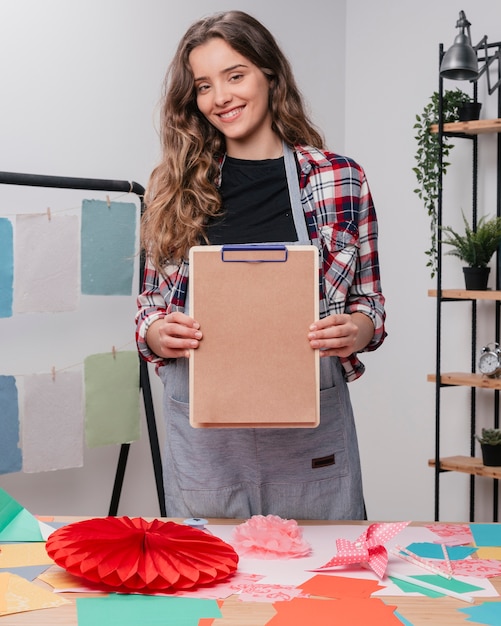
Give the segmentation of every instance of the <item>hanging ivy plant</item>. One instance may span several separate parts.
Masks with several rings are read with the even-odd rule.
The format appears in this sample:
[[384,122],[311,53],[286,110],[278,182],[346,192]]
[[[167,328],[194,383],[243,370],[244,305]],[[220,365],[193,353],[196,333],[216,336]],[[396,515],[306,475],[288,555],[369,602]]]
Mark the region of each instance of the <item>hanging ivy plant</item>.
[[[414,191],[423,202],[430,218],[430,226],[431,238],[430,247],[425,253],[428,258],[427,265],[430,269],[431,277],[434,278],[437,268],[437,232],[438,228],[437,205],[439,190],[440,164],[439,160],[440,152],[438,133],[431,132],[431,126],[439,122],[439,92],[434,92],[420,115],[416,115],[416,122],[413,127],[416,132],[417,149],[415,155],[416,167],[413,168],[419,186]],[[457,122],[459,108],[466,102],[471,102],[473,98],[459,89],[444,91],[442,105],[443,123]],[[447,159],[453,144],[450,138],[443,136],[442,145],[442,177],[446,174],[449,163]]]

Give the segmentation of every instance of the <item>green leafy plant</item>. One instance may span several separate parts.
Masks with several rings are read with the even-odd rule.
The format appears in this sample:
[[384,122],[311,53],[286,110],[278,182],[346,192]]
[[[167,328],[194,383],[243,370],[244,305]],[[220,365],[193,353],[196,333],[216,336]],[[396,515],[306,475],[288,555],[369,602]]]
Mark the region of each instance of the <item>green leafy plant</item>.
[[497,429],[488,429],[482,428],[481,436],[475,434],[475,438],[482,444],[495,445],[501,445],[501,430]]
[[463,218],[465,229],[463,234],[459,234],[450,226],[442,227],[441,231],[447,234],[446,238],[442,240],[442,243],[452,246],[452,249],[446,253],[457,257],[463,261],[470,267],[487,267],[490,260],[501,244],[501,217],[495,217],[487,220],[486,215],[479,219],[476,229],[474,231],[463,214]]
[[[416,133],[417,149],[415,155],[416,165],[413,169],[419,186],[414,191],[423,202],[430,218],[431,241],[430,247],[425,253],[428,258],[427,265],[430,269],[432,278],[436,275],[437,263],[437,203],[439,192],[439,185],[440,173],[445,176],[449,163],[447,159],[453,146],[451,139],[444,135],[442,139],[442,163],[440,169],[440,146],[438,133],[431,131],[431,126],[439,122],[439,92],[434,92],[420,115],[416,115],[416,122],[413,127]],[[444,91],[442,101],[442,117],[444,124],[457,121],[459,117],[459,108],[466,102],[472,102],[473,98],[458,88]]]

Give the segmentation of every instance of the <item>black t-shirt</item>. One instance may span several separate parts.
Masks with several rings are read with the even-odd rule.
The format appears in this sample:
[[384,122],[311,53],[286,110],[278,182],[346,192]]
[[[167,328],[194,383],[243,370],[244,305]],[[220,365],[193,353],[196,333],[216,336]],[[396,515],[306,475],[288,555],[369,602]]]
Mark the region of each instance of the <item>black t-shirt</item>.
[[207,230],[208,239],[212,245],[298,241],[293,219],[283,158],[262,160],[245,160],[226,157],[222,171],[222,180],[220,191],[222,197],[223,209],[222,215],[208,225]]

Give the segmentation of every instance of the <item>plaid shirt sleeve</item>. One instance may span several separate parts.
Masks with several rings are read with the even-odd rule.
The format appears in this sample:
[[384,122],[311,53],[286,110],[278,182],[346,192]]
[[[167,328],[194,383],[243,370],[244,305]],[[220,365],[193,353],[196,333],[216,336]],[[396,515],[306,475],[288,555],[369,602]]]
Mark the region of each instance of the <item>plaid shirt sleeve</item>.
[[147,256],[145,264],[143,283],[143,289],[137,299],[138,309],[136,315],[136,341],[139,353],[145,360],[155,363],[159,366],[166,361],[152,352],[147,345],[146,336],[149,326],[155,321],[164,317],[169,313],[177,310],[184,311],[187,290],[188,274],[188,262],[183,262],[179,265],[173,265],[167,266],[162,274],[157,271]]
[[[321,256],[320,297],[320,311],[322,317],[332,314],[362,312],[372,320],[375,330],[374,336],[364,351],[371,351],[380,346],[386,336],[384,300],[381,290],[377,242],[378,229],[376,215],[370,191],[363,169],[351,159],[330,153],[321,152],[312,148],[297,147],[297,154],[301,170],[300,186],[303,205],[312,242],[318,246]],[[351,381],[361,376],[365,368],[354,353],[350,357],[341,359],[347,380]]]

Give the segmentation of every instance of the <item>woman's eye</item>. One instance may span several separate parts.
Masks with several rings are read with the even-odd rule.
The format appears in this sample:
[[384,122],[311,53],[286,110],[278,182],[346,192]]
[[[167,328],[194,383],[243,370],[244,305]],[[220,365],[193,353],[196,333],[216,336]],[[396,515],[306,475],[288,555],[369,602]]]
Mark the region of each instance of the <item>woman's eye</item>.
[[201,84],[197,86],[197,93],[203,93],[209,89],[209,85],[207,84]]
[[243,74],[232,74],[230,77],[230,81],[234,81],[233,82],[240,80],[243,76]]

